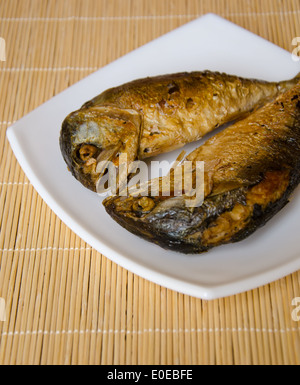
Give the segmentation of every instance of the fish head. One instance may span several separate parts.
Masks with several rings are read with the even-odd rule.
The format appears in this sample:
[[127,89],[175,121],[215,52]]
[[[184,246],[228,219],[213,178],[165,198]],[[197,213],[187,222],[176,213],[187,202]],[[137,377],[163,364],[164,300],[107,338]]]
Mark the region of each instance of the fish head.
[[159,245],[164,248],[179,251],[187,248],[193,252],[193,245],[187,245],[183,241],[185,237],[185,233],[189,231],[193,209],[186,207],[186,203],[184,197],[167,197],[145,196],[134,197],[132,196],[110,196],[102,202],[108,214],[120,225],[132,233],[151,242]]
[[[190,198],[185,195],[173,196],[154,196],[149,194],[144,196],[110,196],[102,202],[108,214],[120,225],[132,233],[158,245],[164,248],[180,252],[192,254],[207,251],[211,246],[203,242],[199,246],[199,239],[204,238],[207,231],[217,225],[216,221],[219,215],[225,212],[234,210],[244,211],[246,188],[242,187],[235,189],[231,189],[215,194],[209,194],[200,205],[195,206],[187,204]],[[224,225],[215,228],[227,226],[227,222],[223,219]]]
[[83,185],[96,192],[96,185],[104,174],[107,163],[112,162],[117,168],[119,165],[119,158],[120,154],[126,154],[128,165],[137,158],[139,143],[141,121],[141,117],[136,111],[128,109],[122,109],[109,106],[101,107],[93,106],[88,108],[82,108],[68,115],[62,125],[60,137],[60,145],[63,156],[71,172]]

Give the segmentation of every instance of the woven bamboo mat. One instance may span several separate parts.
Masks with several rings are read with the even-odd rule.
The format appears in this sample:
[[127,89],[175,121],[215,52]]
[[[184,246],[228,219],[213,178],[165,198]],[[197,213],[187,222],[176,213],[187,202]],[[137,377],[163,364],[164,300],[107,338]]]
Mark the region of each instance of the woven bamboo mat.
[[0,62],[0,83],[1,87],[0,110],[0,296],[5,300],[6,322],[0,322],[0,364],[300,364],[300,323],[292,320],[292,298],[300,297],[299,272],[260,288],[238,295],[208,302],[171,291],[143,279],[118,266],[94,250],[66,227],[47,206],[32,187],[16,160],[6,139],[6,129],[10,124],[77,81],[115,59],[165,33],[208,12],[214,12],[290,51],[292,39],[300,34],[300,0],[294,0],[88,0],[0,0],[0,36],[6,40],[6,62]]

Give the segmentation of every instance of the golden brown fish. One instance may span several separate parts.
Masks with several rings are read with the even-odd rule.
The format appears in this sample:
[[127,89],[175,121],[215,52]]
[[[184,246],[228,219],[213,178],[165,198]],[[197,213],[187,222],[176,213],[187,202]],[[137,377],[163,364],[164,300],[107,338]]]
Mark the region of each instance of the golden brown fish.
[[300,181],[300,81],[294,88],[281,95],[274,101],[266,105],[246,118],[228,127],[187,156],[186,160],[195,165],[197,161],[205,161],[205,198],[202,206],[191,208],[186,207],[184,196],[180,197],[171,195],[167,197],[160,196],[126,197],[109,197],[103,202],[107,212],[121,225],[131,232],[165,248],[186,253],[199,253],[219,245],[243,240],[264,224],[287,204],[289,197]]
[[273,99],[278,95],[296,84],[297,79],[276,83],[242,78],[221,73],[207,71],[199,72],[173,74],[137,80],[106,91],[85,104],[78,110],[70,114],[63,122],[60,138],[60,145],[63,156],[72,174],[84,185],[95,192],[97,182],[103,174],[104,168],[96,166],[104,161],[111,161],[118,166],[119,153],[127,153],[128,164],[137,159],[142,159],[179,148],[188,143],[198,140],[217,127],[223,124],[242,117],[247,113]]

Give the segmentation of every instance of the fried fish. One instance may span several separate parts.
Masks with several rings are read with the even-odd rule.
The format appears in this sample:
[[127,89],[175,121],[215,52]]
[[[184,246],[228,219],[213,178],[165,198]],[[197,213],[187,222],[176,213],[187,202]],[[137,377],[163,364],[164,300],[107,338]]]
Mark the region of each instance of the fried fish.
[[[192,208],[186,207],[185,197],[172,194],[168,197],[160,196],[111,196],[103,201],[107,213],[122,226],[133,233],[164,248],[186,253],[201,253],[219,245],[241,241],[265,224],[288,203],[289,197],[300,182],[300,81],[295,87],[281,95],[252,114],[228,127],[210,139],[185,158],[195,166],[197,161],[204,161],[204,184],[205,198],[202,205]],[[196,165],[192,171],[196,172]]]
[[108,90],[86,103],[78,110],[69,114],[63,122],[60,137],[60,145],[61,151],[70,171],[83,185],[96,192],[97,183],[103,175],[105,161],[111,161],[118,167],[120,153],[126,153],[128,164],[137,159],[143,159],[179,148],[190,142],[197,141],[210,131],[223,124],[243,117],[248,113],[259,107],[294,86],[299,78],[277,83],[243,78],[216,72],[196,72],[172,74],[137,80]]

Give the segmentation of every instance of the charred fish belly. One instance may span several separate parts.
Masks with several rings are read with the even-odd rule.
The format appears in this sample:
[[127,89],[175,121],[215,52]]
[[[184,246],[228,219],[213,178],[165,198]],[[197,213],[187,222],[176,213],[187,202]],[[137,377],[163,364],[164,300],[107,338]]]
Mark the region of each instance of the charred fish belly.
[[153,156],[179,148],[186,144],[200,139],[206,134],[222,124],[238,119],[269,101],[273,100],[279,94],[293,87],[299,78],[288,81],[276,83],[243,78],[209,71],[201,72],[183,73],[153,77],[137,80],[108,90],[86,103],[78,110],[67,116],[62,125],[60,137],[60,146],[63,157],[73,175],[86,187],[95,191],[97,183],[103,175],[105,162],[110,161],[119,166],[119,153],[126,154],[128,164],[137,159],[142,159]]
[[184,197],[165,197],[159,196],[127,197],[113,196],[106,199],[103,203],[107,212],[122,226],[133,233],[165,248],[185,253],[200,253],[220,245],[243,240],[266,223],[288,203],[289,197],[300,181],[300,82],[295,87],[281,95],[244,119],[228,127],[191,153],[186,159],[194,164],[198,161],[205,161],[205,198],[202,206],[191,208],[186,207]]

